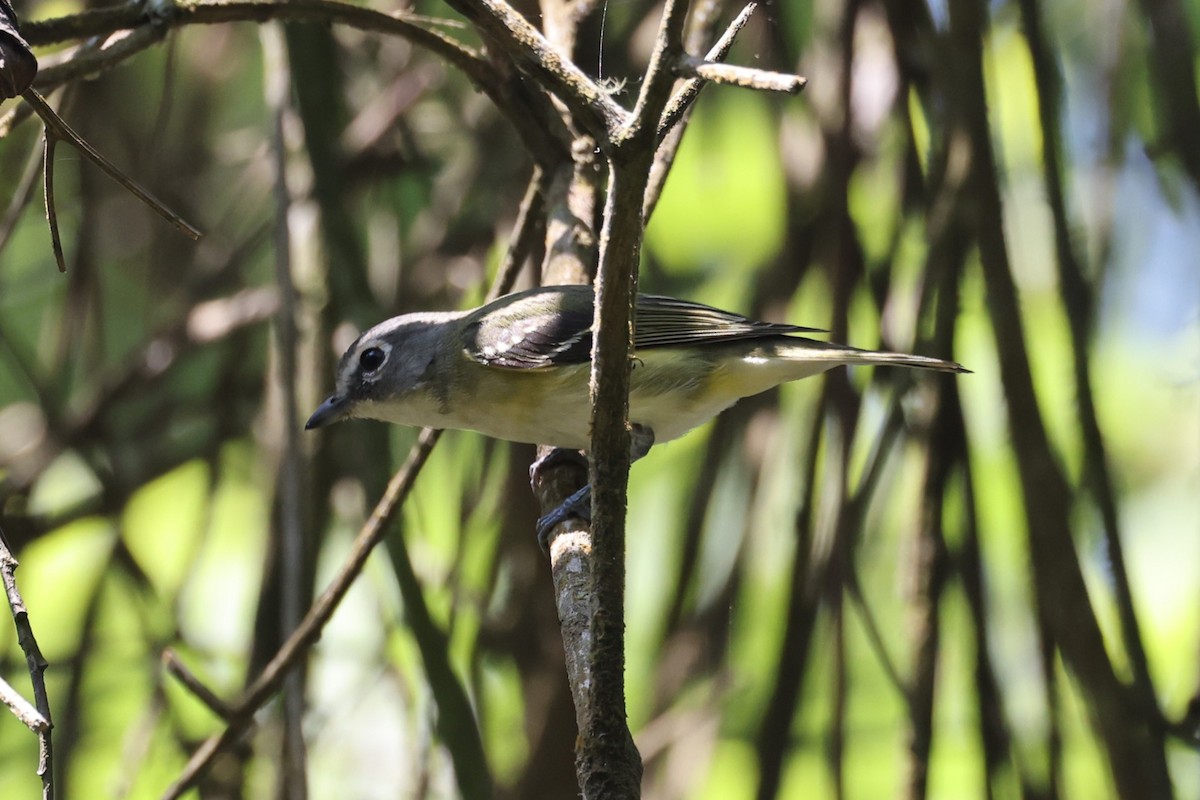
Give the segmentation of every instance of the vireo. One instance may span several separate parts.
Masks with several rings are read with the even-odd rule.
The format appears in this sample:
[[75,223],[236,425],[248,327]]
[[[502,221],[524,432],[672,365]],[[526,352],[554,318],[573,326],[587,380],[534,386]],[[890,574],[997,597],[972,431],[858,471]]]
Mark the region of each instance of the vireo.
[[[590,444],[589,374],[593,335],[593,289],[585,285],[540,287],[510,294],[476,309],[456,312],[407,314],[384,321],[362,334],[343,355],[337,368],[336,391],[313,412],[305,427],[312,430],[345,418],[368,418],[406,425],[475,430],[499,439],[581,450]],[[653,443],[675,439],[747,396],[845,364],[892,365],[965,373],[958,363],[925,356],[863,350],[792,335],[817,330],[755,320],[693,302],[654,295],[637,296],[629,407],[635,458],[645,453]],[[539,538],[551,527],[543,517]]]

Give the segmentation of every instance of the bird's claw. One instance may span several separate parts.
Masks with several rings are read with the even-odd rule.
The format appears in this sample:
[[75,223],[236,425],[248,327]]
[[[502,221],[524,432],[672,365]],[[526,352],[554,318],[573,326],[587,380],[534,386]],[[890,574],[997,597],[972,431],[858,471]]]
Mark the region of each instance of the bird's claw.
[[556,526],[573,517],[589,522],[591,518],[590,485],[586,485],[571,495],[552,511],[538,519],[536,528],[538,544],[544,553],[549,554],[550,535]]
[[[572,517],[591,523],[590,483],[572,494],[554,510],[540,518],[537,523],[537,540],[543,552],[549,554],[550,534],[556,526]],[[556,448],[532,464],[530,468],[531,487],[535,484],[540,473],[547,468],[566,462],[577,463],[587,470],[587,459],[579,451]],[[650,427],[635,423],[631,427],[631,462],[639,459],[645,455],[654,443],[654,433]]]

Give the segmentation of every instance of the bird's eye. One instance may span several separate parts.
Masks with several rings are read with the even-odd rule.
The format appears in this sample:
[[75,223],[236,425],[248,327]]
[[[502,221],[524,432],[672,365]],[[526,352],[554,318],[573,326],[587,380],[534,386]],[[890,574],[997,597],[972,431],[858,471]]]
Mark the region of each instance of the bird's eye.
[[377,347],[371,347],[364,350],[360,355],[359,361],[360,367],[364,373],[370,373],[374,372],[380,368],[386,360],[386,355],[382,349]]

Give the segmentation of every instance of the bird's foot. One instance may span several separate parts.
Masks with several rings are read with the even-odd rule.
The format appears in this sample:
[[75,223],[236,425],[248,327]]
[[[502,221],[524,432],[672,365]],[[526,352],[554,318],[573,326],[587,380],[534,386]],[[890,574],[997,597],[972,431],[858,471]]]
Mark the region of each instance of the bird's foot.
[[[577,490],[555,509],[539,519],[536,527],[538,543],[544,553],[549,553],[549,537],[555,527],[573,516],[590,522],[590,487],[586,485],[581,489]],[[580,451],[561,448],[555,448],[532,464],[529,471],[531,487],[537,495],[537,488],[543,473],[548,469],[572,464],[586,473],[588,468],[587,459]],[[574,481],[573,477],[568,480]]]
[[[549,554],[549,536],[555,527],[569,518],[574,517],[590,523],[591,519],[591,509],[590,500],[591,488],[589,483],[571,495],[554,510],[540,518],[537,523],[537,540],[543,552]],[[533,463],[530,468],[531,487],[535,487],[544,469],[567,463],[577,464],[587,471],[587,459],[580,451],[557,448]],[[631,462],[639,459],[647,453],[655,441],[653,430],[647,426],[635,423],[631,427],[631,445],[630,450]]]
[[549,537],[554,528],[561,523],[572,517],[581,519],[590,523],[591,515],[591,509],[590,498],[591,488],[589,483],[571,495],[561,504],[551,512],[541,517],[537,522],[537,541],[543,552],[549,555]]

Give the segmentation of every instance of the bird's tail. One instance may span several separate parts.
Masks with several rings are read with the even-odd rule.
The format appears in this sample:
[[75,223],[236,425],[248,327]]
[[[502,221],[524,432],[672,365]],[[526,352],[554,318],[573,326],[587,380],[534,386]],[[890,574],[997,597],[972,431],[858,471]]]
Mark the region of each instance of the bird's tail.
[[865,350],[848,346],[795,337],[778,346],[777,354],[787,360],[810,365],[815,373],[840,365],[865,365],[910,367],[952,373],[967,373],[971,371],[955,362],[928,356],[882,351]]

